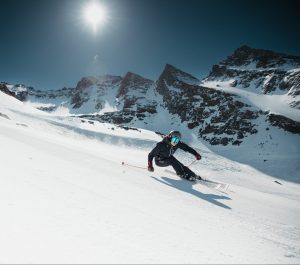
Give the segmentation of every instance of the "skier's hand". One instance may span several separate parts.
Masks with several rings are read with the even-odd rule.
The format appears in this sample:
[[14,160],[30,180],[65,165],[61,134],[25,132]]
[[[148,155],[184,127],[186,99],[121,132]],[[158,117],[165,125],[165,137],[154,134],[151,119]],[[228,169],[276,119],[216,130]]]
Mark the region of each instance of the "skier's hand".
[[152,161],[148,161],[148,171],[150,172],[154,172],[154,167],[153,169]]
[[197,153],[195,156],[196,159],[199,160],[201,159],[201,155]]
[[154,168],[149,166],[148,167],[148,171],[150,172],[154,172]]

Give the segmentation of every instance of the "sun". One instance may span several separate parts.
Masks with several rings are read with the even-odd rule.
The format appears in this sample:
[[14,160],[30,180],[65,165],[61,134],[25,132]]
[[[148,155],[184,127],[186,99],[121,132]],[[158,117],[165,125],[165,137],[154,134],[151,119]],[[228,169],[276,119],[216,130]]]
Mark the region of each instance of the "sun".
[[91,2],[84,8],[83,13],[84,19],[88,25],[92,27],[93,32],[96,33],[98,29],[99,26],[104,25],[102,24],[106,21],[107,15],[107,13],[105,7],[96,2]]

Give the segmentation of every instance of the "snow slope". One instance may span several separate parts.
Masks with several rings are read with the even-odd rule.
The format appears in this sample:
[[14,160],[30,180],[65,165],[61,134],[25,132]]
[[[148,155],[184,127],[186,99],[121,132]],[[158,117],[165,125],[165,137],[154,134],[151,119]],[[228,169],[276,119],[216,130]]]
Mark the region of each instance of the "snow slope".
[[[243,144],[237,148],[229,146],[211,146],[210,148],[219,154],[239,162],[251,165],[256,168],[269,175],[283,179],[300,183],[300,148],[299,135],[285,132],[281,129],[274,126],[268,126],[264,118],[262,116],[254,122],[258,133],[251,136],[243,140]],[[300,121],[300,110],[295,108],[290,107],[290,103],[293,101],[293,97],[286,94],[282,95],[267,95],[250,91],[255,89],[251,88],[248,90],[230,86],[231,80],[226,81],[206,81],[201,84],[207,87],[237,95],[239,96],[241,101],[255,107],[260,110],[285,116],[295,121]]]
[[[280,180],[283,185],[276,184],[273,178],[260,172],[249,166],[238,163],[217,155],[208,149],[200,146],[203,159],[192,168],[207,178],[230,183],[230,188],[227,194],[217,192],[199,184],[193,185],[155,166],[155,172],[151,173],[143,169],[121,166],[122,160],[144,168],[147,163],[147,154],[161,137],[152,132],[144,130],[128,131],[109,124],[81,122],[82,119],[58,117],[47,115],[0,92],[0,159],[1,163],[0,184],[0,263],[182,263],[284,263],[295,264],[300,262],[300,185]],[[187,164],[194,159],[191,155],[180,152],[175,155]]]

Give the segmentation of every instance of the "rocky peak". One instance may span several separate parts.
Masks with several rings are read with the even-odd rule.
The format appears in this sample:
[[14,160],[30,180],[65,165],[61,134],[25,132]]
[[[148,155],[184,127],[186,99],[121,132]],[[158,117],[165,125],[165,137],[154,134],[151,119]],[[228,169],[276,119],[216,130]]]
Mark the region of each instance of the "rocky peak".
[[109,122],[117,124],[128,124],[133,123],[137,121],[142,121],[148,117],[156,113],[157,102],[150,96],[145,94],[149,91],[151,96],[154,93],[154,81],[145,78],[132,72],[128,72],[117,85],[116,99],[118,111],[106,112],[104,114],[95,116],[91,115],[87,116],[91,119],[95,119],[104,122]]
[[122,77],[120,76],[118,76],[106,74],[107,75],[104,75],[99,77],[98,76],[97,85],[101,86],[110,85],[114,85],[121,81],[122,79]]
[[272,68],[282,66],[283,64],[290,63],[294,65],[295,67],[300,66],[300,56],[295,56],[287,55],[282,53],[278,53],[268,50],[251,48],[251,47],[244,45],[234,51],[233,55],[228,56],[226,60],[223,61],[219,64],[230,66],[237,66],[248,65],[253,62],[257,63],[256,64],[256,68]]
[[172,85],[175,83],[181,82],[184,83],[188,84],[195,85],[199,84],[200,80],[195,77],[167,63],[162,73],[159,78],[159,80],[163,80],[165,81],[167,85]]
[[77,83],[76,90],[82,90],[87,88],[95,84],[96,84],[97,80],[97,78],[93,77],[84,77]]
[[152,85],[154,84],[154,81],[147,79],[141,76],[131,72],[128,72],[124,77],[121,82],[119,91],[118,92],[117,97],[125,96],[128,92],[128,91],[132,89],[134,90],[138,90],[139,92],[146,93],[147,89]]
[[[268,94],[275,93],[280,94],[289,92],[295,96],[298,92],[299,83],[297,83],[299,79],[300,57],[278,53],[271,51],[251,48],[247,46],[243,46],[234,51],[234,53],[218,64],[214,65],[208,77],[203,80],[206,81],[218,81],[216,82],[230,81],[230,85],[233,87],[242,88],[248,88],[254,90],[259,93]],[[298,105],[297,101],[294,106]]]
[[175,94],[179,94],[176,92],[181,91],[187,93],[191,96],[193,95],[195,91],[195,86],[197,90],[200,81],[198,79],[191,75],[169,64],[168,63],[165,67],[156,84],[156,88],[157,92],[161,94],[163,97],[163,101],[167,101],[171,100],[171,95],[175,93]]

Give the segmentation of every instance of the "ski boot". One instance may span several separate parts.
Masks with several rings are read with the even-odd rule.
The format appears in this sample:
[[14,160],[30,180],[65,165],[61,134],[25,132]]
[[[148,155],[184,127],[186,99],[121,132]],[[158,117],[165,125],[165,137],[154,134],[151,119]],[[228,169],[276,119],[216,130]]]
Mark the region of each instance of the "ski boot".
[[201,176],[197,175],[194,177],[198,180],[203,180],[204,182],[204,180]]
[[195,182],[196,180],[196,176],[191,175],[187,174],[182,174],[184,175],[180,175],[180,177],[192,182]]

